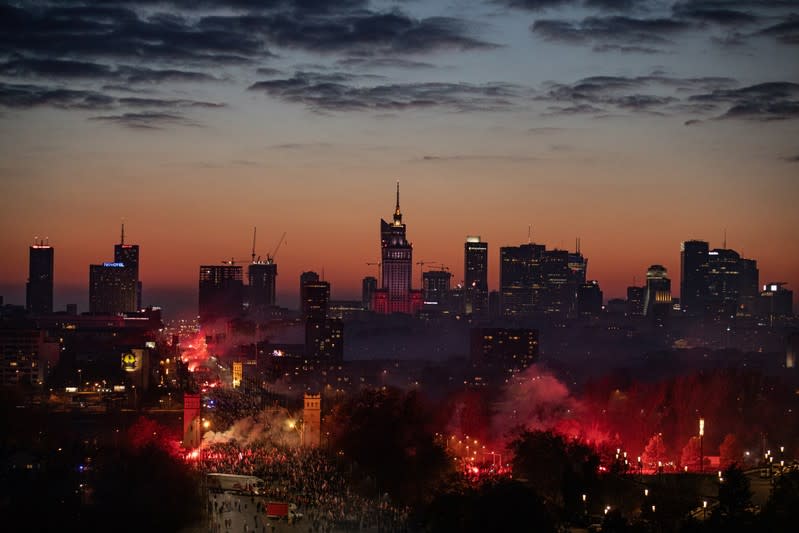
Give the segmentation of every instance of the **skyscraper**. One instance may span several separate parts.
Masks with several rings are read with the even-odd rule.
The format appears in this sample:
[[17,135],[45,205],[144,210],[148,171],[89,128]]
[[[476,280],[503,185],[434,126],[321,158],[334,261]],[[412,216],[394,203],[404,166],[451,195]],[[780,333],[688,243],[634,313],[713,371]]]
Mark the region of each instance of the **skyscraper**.
[[488,267],[488,244],[481,240],[480,236],[467,236],[464,248],[464,269],[465,313],[483,316],[488,312],[488,285],[487,281]]
[[30,312],[39,314],[52,313],[53,309],[54,250],[54,248],[42,241],[29,247],[29,277],[26,286],[26,309]]
[[695,316],[702,315],[705,309],[705,301],[707,297],[708,279],[708,257],[709,247],[706,241],[690,240],[681,243],[681,257],[680,304],[683,311]]
[[422,289],[423,293],[423,299],[425,304],[438,307],[438,309],[443,310],[447,307],[452,274],[445,270],[433,270],[422,273],[423,285]]
[[727,319],[732,318],[737,314],[740,286],[740,256],[736,251],[728,249],[715,249],[708,252],[707,299],[708,311],[712,317]]
[[406,240],[406,226],[402,221],[402,216],[400,208],[399,183],[397,181],[396,204],[392,222],[387,222],[381,218],[381,250],[382,286],[374,294],[374,311],[383,314],[399,313],[414,314],[421,308],[422,302],[421,291],[412,291],[412,245]]
[[577,297],[577,310],[579,315],[585,317],[594,317],[599,316],[602,310],[603,300],[603,294],[597,280],[590,280],[578,286]]
[[669,313],[672,305],[671,298],[671,283],[668,277],[666,268],[661,265],[653,265],[649,267],[646,276],[646,285],[644,293],[644,315],[659,318],[665,318]]
[[243,266],[229,265],[201,265],[199,273],[199,318],[201,323],[206,323],[218,318],[232,318],[238,316],[242,310],[243,282]]
[[301,308],[303,319],[310,321],[322,321],[326,318],[327,314],[330,297],[330,283],[325,281],[321,281],[317,272],[308,271],[301,274],[300,279],[300,288]]
[[276,288],[277,266],[275,263],[265,262],[252,262],[248,268],[249,302],[251,309],[262,307],[274,306],[276,301]]
[[118,314],[128,312],[133,312],[137,310],[137,290],[138,286],[134,269],[128,268],[121,262],[105,262],[101,264],[90,265],[89,280],[89,309],[91,313],[106,314]]
[[142,287],[139,275],[139,245],[125,244],[125,231],[124,224],[121,225],[121,234],[120,243],[114,246],[114,262],[123,264],[125,269],[131,270],[131,274],[135,280],[136,290],[136,294],[135,307],[134,311],[142,308]]
[[501,313],[506,316],[530,315],[534,312],[542,286],[541,261],[546,246],[531,243],[518,246],[500,247],[500,283]]
[[362,307],[366,310],[373,310],[372,306],[373,302],[374,294],[377,289],[377,279],[372,276],[363,277],[362,284]]

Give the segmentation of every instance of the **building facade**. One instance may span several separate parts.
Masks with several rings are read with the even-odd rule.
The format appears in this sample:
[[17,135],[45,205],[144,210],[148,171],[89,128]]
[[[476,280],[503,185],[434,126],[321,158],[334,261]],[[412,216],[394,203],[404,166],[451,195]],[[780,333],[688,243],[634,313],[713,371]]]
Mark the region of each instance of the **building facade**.
[[409,314],[416,314],[422,307],[422,292],[412,290],[412,246],[406,237],[406,226],[402,221],[402,214],[400,208],[399,183],[397,183],[396,204],[392,222],[381,219],[380,230],[382,279],[380,288],[374,292],[373,305],[373,311],[382,314],[400,313]]
[[38,314],[53,313],[53,291],[54,269],[54,248],[43,242],[33,245],[29,248],[29,275],[26,287],[26,309],[30,312]]

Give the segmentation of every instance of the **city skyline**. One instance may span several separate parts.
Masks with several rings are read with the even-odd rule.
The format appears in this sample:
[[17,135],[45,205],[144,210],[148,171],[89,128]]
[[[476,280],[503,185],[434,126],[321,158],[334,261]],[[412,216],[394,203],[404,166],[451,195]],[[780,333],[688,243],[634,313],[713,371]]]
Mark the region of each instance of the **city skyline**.
[[[799,285],[797,148],[799,96],[795,3],[748,0],[610,2],[597,0],[413,2],[354,0],[332,4],[296,0],[211,2],[109,0],[99,7],[91,2],[20,2],[5,6],[0,70],[0,199],[0,292],[9,303],[23,303],[27,269],[23,252],[39,235],[55,246],[56,307],[84,292],[88,263],[105,256],[123,218],[133,242],[141,243],[144,300],[169,291],[196,291],[196,266],[250,256],[252,227],[259,227],[258,255],[267,256],[283,232],[289,233],[279,256],[278,303],[293,304],[301,271],[324,271],[336,298],[358,298],[362,277],[378,273],[365,263],[379,261],[372,221],[385,215],[393,203],[388,192],[396,179],[402,180],[405,221],[413,228],[414,261],[443,262],[461,280],[462,244],[466,235],[480,235],[488,244],[489,287],[497,288],[499,247],[526,243],[530,225],[534,242],[571,251],[578,236],[591,263],[588,277],[600,280],[606,298],[619,297],[654,264],[665,265],[678,293],[680,242],[699,238],[718,248],[726,231],[728,247],[757,260],[762,280]],[[413,288],[419,288],[418,265],[414,264]]]
[[[536,242],[532,237],[531,231],[528,227],[528,243],[523,242],[515,244],[505,244],[498,246],[496,251],[492,253],[492,246],[480,237],[477,237],[469,235],[465,236],[465,246],[461,260],[464,262],[464,270],[461,272],[462,276],[459,281],[457,277],[458,270],[455,270],[456,281],[453,286],[465,280],[467,276],[465,269],[468,267],[468,261],[469,245],[473,246],[477,243],[488,246],[488,252],[489,258],[487,264],[489,273],[488,280],[488,290],[501,292],[500,275],[503,248],[507,250],[514,249],[518,246],[523,247],[529,243],[542,249],[548,246],[548,243],[542,242]],[[335,292],[331,291],[331,294],[336,294],[334,299],[343,300],[359,300],[362,295],[363,286],[362,283],[364,279],[369,276],[369,269],[382,268],[382,264],[378,263],[364,263],[364,275],[359,279],[356,287],[352,287],[345,285],[343,290],[338,284],[338,280],[325,276],[325,269],[322,266],[321,271],[325,281],[329,283],[329,287],[334,287]],[[277,305],[281,305],[289,308],[296,308],[297,296],[300,292],[302,276],[299,274],[293,278],[276,277],[277,283],[276,282]],[[628,296],[627,291],[628,287],[646,285],[647,271],[654,267],[660,267],[660,264],[653,264],[648,265],[643,273],[639,273],[634,276],[633,280],[625,285],[620,293],[616,294],[611,288],[610,295],[602,279],[597,276],[592,275],[582,274],[586,279],[597,280],[602,288],[605,301],[615,298],[621,298]],[[414,278],[418,268],[423,269],[427,264],[426,272],[436,271],[446,269],[447,273],[451,273],[452,269],[441,262],[426,261],[422,265],[418,260],[411,263],[413,273],[410,280],[413,290],[418,290],[422,288],[420,278]],[[239,269],[241,276],[244,276],[243,268],[248,268],[254,265],[262,265],[266,263],[259,261],[251,262],[244,260],[236,260],[232,263],[230,259],[223,259],[214,266],[208,266],[200,265],[200,278],[202,278],[203,272],[209,268],[224,269],[230,269],[235,268]],[[681,293],[680,289],[683,283],[680,270],[680,262],[681,252],[677,251],[677,264],[673,271],[670,267],[666,267],[666,274],[671,281],[673,287],[671,294],[676,297],[681,297]],[[158,298],[163,298],[165,287],[156,287],[154,291],[158,296],[151,296],[138,294],[137,298],[141,299],[142,305],[157,305],[166,307],[169,313],[169,303],[158,301]],[[595,260],[593,256],[582,255],[582,242],[578,239],[575,243],[576,256],[582,257],[584,262],[583,267],[586,271],[589,257],[592,259],[591,264],[595,264]],[[119,258],[119,250],[123,248],[135,248],[136,252],[136,261],[138,261],[138,253],[139,245],[124,245],[124,223],[123,225],[123,236],[120,244],[115,244],[115,260]],[[184,290],[192,293],[190,300],[195,301],[197,297],[197,285],[195,279],[192,288],[176,285],[171,288],[179,292]],[[767,283],[781,281],[788,278],[785,276],[764,276],[761,273],[759,287],[763,287]],[[703,242],[709,250],[724,249],[713,245],[712,242],[707,242],[695,240],[688,240],[680,242],[680,251],[686,243]],[[190,306],[187,302],[183,301],[172,312],[184,316]],[[5,289],[11,288],[12,290],[5,292],[13,297],[10,300],[6,295],[6,303],[18,303],[12,300],[19,288],[8,285],[2,285],[1,287]],[[66,289],[73,292],[69,293],[73,296],[79,291],[91,293],[91,283],[86,287],[75,286]],[[56,275],[54,286],[54,293],[62,293],[62,299],[65,292],[65,287],[59,287],[59,282]],[[396,203],[394,214],[395,224],[400,220],[402,216],[399,211],[399,203]],[[61,302],[56,298],[57,304],[77,303],[74,297],[70,300]],[[241,287],[243,297],[245,289],[250,290],[249,288],[252,284],[250,279],[250,283]],[[551,251],[569,251],[568,247],[564,248],[554,247]],[[48,243],[47,247],[51,252],[59,247]],[[309,267],[300,269],[300,274],[305,275],[307,270],[313,270]],[[80,305],[85,305],[84,300],[85,296],[78,298]],[[105,263],[109,268],[122,263]],[[723,245],[728,245],[725,232]],[[286,237],[284,235],[278,243],[278,247]],[[34,244],[30,246],[31,251],[39,245]],[[758,258],[747,258],[755,261],[755,264],[759,266],[757,262]],[[270,265],[276,268],[278,262],[276,261]],[[490,275],[494,269],[497,271],[494,275]],[[381,225],[385,226],[385,221],[381,221]],[[734,248],[730,247],[726,249],[734,251]],[[90,265],[90,269],[99,267]],[[192,268],[196,272],[197,264]],[[789,285],[789,290],[793,288],[788,281]],[[741,259],[747,257],[741,254]],[[63,310],[63,304],[59,307]],[[403,232],[405,226],[402,224]],[[264,256],[268,256],[265,251]],[[420,273],[424,270],[418,270]],[[141,281],[138,286],[141,287]],[[271,290],[275,290],[274,286]]]

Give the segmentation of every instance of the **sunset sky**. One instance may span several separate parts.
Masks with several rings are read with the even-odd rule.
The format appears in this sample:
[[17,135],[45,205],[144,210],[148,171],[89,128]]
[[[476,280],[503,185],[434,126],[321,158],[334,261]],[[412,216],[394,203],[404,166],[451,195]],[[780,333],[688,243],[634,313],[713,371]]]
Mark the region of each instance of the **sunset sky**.
[[140,244],[144,303],[169,307],[168,290],[195,296],[199,266],[231,257],[249,259],[253,225],[258,227],[257,253],[265,257],[285,230],[287,238],[277,257],[279,304],[296,307],[299,273],[323,270],[336,298],[359,298],[361,278],[377,271],[365,263],[379,258],[379,219],[393,213],[395,181],[401,181],[402,209],[416,260],[439,261],[462,280],[464,237],[477,234],[489,243],[490,289],[498,288],[498,247],[526,242],[530,224],[533,241],[571,250],[579,235],[591,278],[599,280],[606,298],[619,296],[655,262],[668,267],[675,293],[679,292],[679,242],[695,237],[721,248],[725,229],[729,247],[758,260],[761,282],[784,281],[799,294],[799,1],[523,0],[379,1],[357,0],[163,0],[49,1],[3,2],[0,13],[0,292],[8,303],[24,303],[28,248],[35,236],[46,237],[55,248],[56,308],[73,301],[87,311],[88,264],[111,260],[123,218],[129,242]]

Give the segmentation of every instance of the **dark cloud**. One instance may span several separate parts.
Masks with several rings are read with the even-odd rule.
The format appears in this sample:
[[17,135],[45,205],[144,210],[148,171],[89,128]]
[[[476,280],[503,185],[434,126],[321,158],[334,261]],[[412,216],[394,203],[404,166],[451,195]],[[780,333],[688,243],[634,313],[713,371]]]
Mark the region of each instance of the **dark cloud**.
[[799,84],[790,82],[770,82],[734,89],[721,89],[707,93],[692,95],[690,101],[708,104],[725,104],[728,108],[718,119],[745,119],[767,121],[799,118]]
[[180,99],[165,99],[153,98],[127,97],[116,100],[118,104],[128,107],[141,108],[145,107],[150,108],[184,108],[188,107],[216,109],[226,107],[226,104],[220,103]]
[[536,161],[541,159],[533,156],[490,154],[457,154],[453,155],[424,155],[417,161],[428,162],[466,161],[500,161],[521,162]]
[[777,24],[765,28],[759,32],[762,35],[774,36],[780,42],[784,44],[790,44],[795,45],[799,44],[799,15],[792,14],[783,21]]
[[485,111],[509,109],[514,105],[514,101],[518,96],[518,88],[512,85],[499,83],[480,85],[461,83],[412,83],[365,86],[353,83],[353,76],[348,74],[323,74],[298,72],[291,78],[263,81],[253,84],[249,90],[262,92],[285,101],[303,104],[316,111],[388,111],[427,108],[441,108],[456,111]]
[[173,69],[153,69],[138,67],[132,67],[127,66],[118,68],[120,73],[128,83],[136,84],[149,83],[155,84],[162,83],[194,83],[201,82],[220,81],[215,76],[202,72]]
[[377,69],[387,68],[404,69],[424,69],[437,68],[431,63],[410,60],[398,57],[352,57],[340,60],[335,63],[341,67],[350,68]]
[[549,106],[547,112],[542,114],[545,116],[572,115],[595,114],[605,113],[604,109],[588,104],[577,104],[570,106]]
[[470,26],[460,19],[448,17],[435,17],[416,19],[397,11],[382,13],[364,11],[332,17],[294,16],[290,14],[263,15],[215,16],[202,18],[198,26],[204,30],[225,33],[253,33],[261,35],[265,41],[276,46],[309,50],[320,53],[332,53],[339,52],[363,55],[424,53],[447,49],[461,50],[491,48],[497,46],[472,36]]
[[84,90],[77,90],[54,87],[46,87],[28,84],[9,84],[0,82],[0,106],[19,109],[47,106],[63,109],[94,109],[109,108],[115,103],[113,98],[97,92]]
[[608,11],[623,11],[632,9],[643,2],[635,0],[495,0],[495,2],[503,5],[509,7],[533,11],[540,11],[545,9],[556,8],[568,5],[583,5],[587,7]]
[[715,104],[710,102],[693,102],[685,104],[683,94],[695,94],[707,91],[722,91],[735,85],[735,79],[715,77],[681,78],[667,76],[661,73],[657,73],[647,76],[632,77],[614,76],[596,76],[582,79],[572,84],[549,83],[544,93],[536,98],[545,101],[566,102],[566,106],[551,106],[548,110],[547,115],[558,114],[593,114],[613,110],[651,114],[684,113],[708,112],[716,109]]
[[605,44],[637,45],[642,44],[666,44],[671,42],[669,37],[687,31],[693,27],[692,23],[670,18],[656,18],[646,19],[621,16],[605,16],[601,17],[588,17],[579,22],[572,22],[561,20],[536,20],[531,27],[531,31],[545,39],[552,41],[577,44],[592,43],[598,46]]
[[113,71],[109,66],[90,62],[52,59],[16,58],[0,64],[0,75],[12,77],[33,77],[82,78],[87,79],[112,77]]
[[788,156],[783,158],[785,161],[795,163],[799,163],[799,154],[796,155],[790,156]]
[[162,129],[166,126],[198,126],[198,124],[187,119],[182,114],[152,111],[146,112],[126,113],[92,117],[92,120],[102,121],[114,123],[128,128],[137,129]]
[[734,8],[734,4],[720,5],[716,2],[696,1],[684,1],[675,3],[671,10],[675,16],[681,18],[695,20],[700,22],[717,24],[723,26],[738,26],[747,24],[751,24],[758,21],[760,17],[750,12]]

